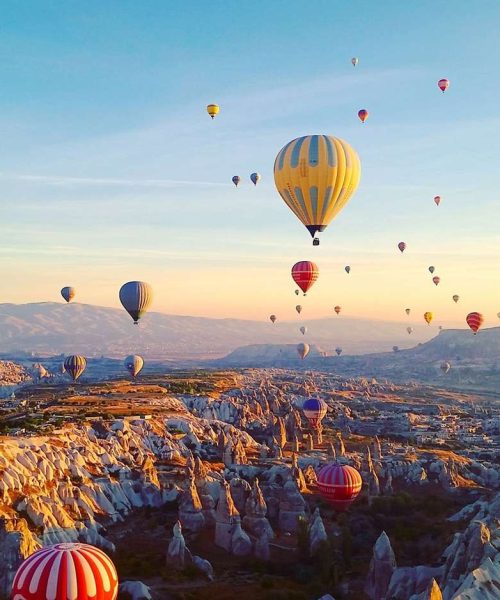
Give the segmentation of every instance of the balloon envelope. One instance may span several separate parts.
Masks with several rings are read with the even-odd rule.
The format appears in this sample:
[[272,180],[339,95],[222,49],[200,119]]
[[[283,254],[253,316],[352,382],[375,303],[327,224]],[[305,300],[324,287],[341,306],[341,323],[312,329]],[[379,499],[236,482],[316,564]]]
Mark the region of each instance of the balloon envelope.
[[435,267],[433,266],[429,266],[429,268],[428,269],[431,274],[433,274],[435,270]]
[[269,317],[272,323],[276,323],[275,322],[277,318],[276,315],[272,314],[273,315],[269,315],[271,316]]
[[232,181],[236,187],[237,187],[241,180],[242,179],[238,176],[236,175],[232,177]]
[[297,312],[298,313],[300,314],[302,310],[302,306],[300,305],[298,305],[295,307]]
[[427,323],[429,326],[433,319],[433,313],[431,312],[425,312],[424,315],[424,319]]
[[413,328],[411,327],[407,327],[407,329],[406,329],[408,334],[410,335],[413,331]]
[[131,281],[123,285],[119,292],[119,297],[123,306],[132,318],[135,324],[137,324],[139,320],[145,313],[149,307],[152,301],[153,293],[152,287],[148,283],[139,281]]
[[467,315],[466,320],[467,323],[474,334],[475,335],[478,331],[484,322],[484,318],[482,314],[477,312],[472,312]]
[[307,328],[305,326],[301,326],[300,329],[300,331],[304,336],[307,331]]
[[440,90],[444,93],[448,88],[450,84],[449,80],[444,78],[438,81],[438,86]]
[[64,365],[65,371],[70,374],[70,375],[75,382],[82,374],[85,371],[87,364],[86,358],[82,356],[78,355],[70,355],[65,358]]
[[343,349],[341,347],[337,347],[335,350],[336,353],[339,357],[342,353]]
[[441,197],[439,196],[435,196],[434,199],[434,200],[435,203],[438,207],[441,201]]
[[432,280],[435,285],[437,286],[440,282],[440,277],[436,276],[432,278]]
[[409,315],[411,311],[411,310],[410,308],[406,308],[405,311],[407,315]]
[[311,261],[300,261],[293,266],[291,272],[292,277],[301,290],[305,293],[310,289],[319,276],[319,270],[316,264]]
[[352,503],[360,493],[362,485],[361,475],[355,468],[348,465],[341,465],[335,463],[325,465],[318,474],[317,483],[320,492],[323,497],[338,510],[346,510]]
[[313,429],[317,429],[320,425],[322,420],[327,412],[327,405],[322,399],[318,398],[308,398],[304,403],[302,407],[305,416]]
[[459,295],[453,295],[453,297],[452,298],[455,303],[458,303],[459,299]]
[[210,104],[208,105],[207,106],[207,112],[213,120],[217,113],[218,115],[220,109],[218,104]]
[[442,362],[440,366],[441,369],[445,374],[448,373],[451,368],[451,364],[448,362]]
[[348,264],[348,266],[345,266],[345,270],[347,274],[349,274],[351,270],[351,268]]
[[307,356],[310,351],[310,348],[308,344],[304,343],[299,343],[297,346],[297,351],[300,358],[303,359]]
[[368,111],[366,109],[362,109],[358,111],[358,116],[360,120],[364,123],[367,119],[369,115]]
[[138,355],[130,355],[126,357],[124,363],[125,367],[130,374],[135,378],[142,369],[144,365],[144,361],[142,357]]
[[61,289],[61,294],[64,299],[67,303],[71,302],[74,298],[76,294],[76,291],[74,287],[66,286]]
[[256,187],[257,184],[261,179],[261,175],[259,173],[255,172],[250,175],[251,182],[252,181]]
[[399,242],[398,245],[398,247],[402,254],[405,251],[406,247],[407,247],[405,242]]
[[352,65],[355,66],[357,65],[359,61],[357,57],[353,57],[351,60]]
[[341,311],[341,307],[337,305],[337,306],[334,307],[334,310],[338,316]]

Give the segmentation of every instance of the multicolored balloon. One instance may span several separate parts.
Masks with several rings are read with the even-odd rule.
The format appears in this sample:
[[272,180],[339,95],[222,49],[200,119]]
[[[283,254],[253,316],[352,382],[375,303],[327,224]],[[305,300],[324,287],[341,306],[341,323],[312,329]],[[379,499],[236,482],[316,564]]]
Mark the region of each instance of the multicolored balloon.
[[415,330],[411,327],[407,327],[406,330],[409,335]]
[[335,463],[324,465],[320,471],[317,478],[317,484],[320,492],[327,502],[334,506],[337,510],[342,511],[347,509],[360,493],[362,486],[362,479],[360,474],[355,468],[348,465],[342,465]]
[[70,355],[65,358],[64,363],[64,367],[66,372],[72,377],[73,381],[75,381],[82,375],[86,368],[87,364],[86,358],[80,355]]
[[439,80],[437,86],[438,84],[439,89],[444,93],[448,88],[450,84],[449,80],[444,78]]
[[232,181],[237,188],[241,180],[240,176],[236,175],[232,177]]
[[439,285],[440,281],[440,277],[436,276],[435,275],[432,279],[433,282],[436,286]]
[[482,314],[477,312],[471,312],[466,316],[466,321],[475,336],[479,330],[484,322],[484,318]]
[[303,360],[309,354],[310,350],[310,346],[306,343],[299,343],[297,346],[297,350],[299,357]]
[[138,355],[130,355],[126,357],[124,363],[125,367],[130,374],[131,374],[134,379],[142,369],[144,365],[144,361],[142,357]]
[[433,319],[433,313],[431,312],[425,312],[424,315],[424,319],[429,326],[432,321]]
[[116,570],[110,558],[101,550],[91,545],[80,543],[59,543],[36,551],[23,561],[15,574],[11,594],[11,600],[116,600],[118,593],[118,578]]
[[123,285],[119,292],[119,297],[123,306],[132,318],[135,324],[137,325],[139,320],[146,312],[151,304],[153,296],[153,292],[152,288],[148,283],[139,281],[131,281]]
[[220,109],[218,104],[208,104],[206,110],[207,110],[207,112],[212,119],[214,119],[217,114],[218,114]]
[[353,57],[351,60],[352,65],[355,67],[357,65],[359,61],[357,57]]
[[325,402],[320,398],[308,398],[304,403],[302,407],[303,412],[309,423],[313,429],[317,429],[320,427],[321,423],[327,412],[327,406]]
[[253,183],[256,186],[259,181],[261,180],[261,176],[259,173],[255,172],[250,175],[250,178]]
[[434,200],[435,203],[438,207],[441,201],[441,197],[439,196],[435,196],[434,199]]
[[292,267],[291,274],[293,279],[305,295],[306,293],[318,278],[319,274],[318,266],[314,262],[308,261],[299,261]]
[[404,252],[407,246],[405,242],[399,242],[398,244],[398,248],[402,254]]
[[364,123],[367,119],[369,115],[368,111],[366,109],[362,109],[358,111],[358,116],[362,123]]
[[339,315],[341,311],[341,306],[338,306],[338,305],[334,307],[334,310],[337,315]]
[[273,324],[275,323],[277,318],[276,315],[273,314],[269,316],[270,319]]
[[74,287],[67,286],[62,288],[60,293],[66,302],[69,303],[73,300],[76,294],[76,291]]

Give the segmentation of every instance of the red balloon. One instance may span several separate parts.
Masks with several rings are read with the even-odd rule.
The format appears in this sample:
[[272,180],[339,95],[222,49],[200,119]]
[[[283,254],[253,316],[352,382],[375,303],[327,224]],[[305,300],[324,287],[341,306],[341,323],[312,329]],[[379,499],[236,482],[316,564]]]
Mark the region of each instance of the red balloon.
[[435,196],[434,199],[434,200],[435,203],[438,207],[441,201],[441,197],[439,196]]
[[360,120],[364,123],[368,117],[369,115],[368,111],[366,109],[362,109],[358,111],[358,116]]
[[319,275],[319,270],[316,264],[310,261],[300,261],[293,266],[291,271],[292,277],[297,285],[298,285],[305,295],[317,279]]
[[10,600],[47,600],[51,599],[72,600],[116,600],[118,592],[118,579],[115,567],[107,555],[99,549],[91,545],[79,543],[62,543],[40,549],[27,558],[18,568],[14,580]]
[[338,316],[341,311],[341,306],[338,306],[338,305],[334,307],[334,310]]
[[438,86],[440,90],[444,93],[447,89],[448,88],[450,83],[448,79],[440,79],[438,82]]
[[482,325],[484,321],[483,315],[477,312],[471,312],[466,316],[466,321],[475,336]]
[[346,510],[359,494],[362,487],[362,479],[360,473],[354,468],[348,465],[342,465],[334,463],[325,465],[318,474],[317,482],[321,495],[338,510]]
[[440,282],[440,277],[436,276],[432,278],[432,280],[435,285],[437,286]]
[[398,242],[398,247],[402,254],[405,251],[406,247],[406,243],[404,242],[400,242],[399,244]]

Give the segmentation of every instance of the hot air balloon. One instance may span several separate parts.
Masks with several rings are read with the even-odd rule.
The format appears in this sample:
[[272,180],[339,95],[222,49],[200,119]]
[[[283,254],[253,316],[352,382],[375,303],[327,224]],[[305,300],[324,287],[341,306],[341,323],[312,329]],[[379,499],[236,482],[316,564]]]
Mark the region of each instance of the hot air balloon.
[[500,318],[500,311],[498,314],[497,312],[497,317]]
[[310,289],[319,276],[319,270],[316,264],[310,261],[300,261],[293,266],[291,272],[292,277],[304,294]]
[[441,363],[440,367],[444,374],[447,374],[451,368],[451,364],[448,362],[445,362]]
[[307,328],[305,326],[301,326],[299,330],[304,336],[307,331]]
[[259,173],[255,172],[250,175],[251,182],[252,181],[256,187],[257,184],[261,179],[261,175]]
[[11,600],[116,600],[118,592],[118,578],[116,570],[110,558],[101,550],[91,545],[80,543],[61,543],[39,549],[23,561],[18,569],[14,578],[11,594]]
[[406,329],[408,334],[410,335],[414,330],[412,327],[407,327]]
[[134,324],[138,324],[139,319],[143,316],[148,309],[152,301],[153,294],[152,287],[147,283],[139,281],[131,281],[123,285],[119,292],[119,297],[122,304],[125,309],[133,319]]
[[431,312],[425,312],[424,315],[424,319],[427,323],[429,326],[433,319],[433,313]]
[[351,268],[348,264],[345,268],[346,273],[349,274],[351,270]]
[[439,196],[435,196],[434,199],[434,200],[435,203],[438,207],[441,201],[441,197]]
[[399,351],[399,347],[395,345],[395,346],[392,347],[393,352],[397,353]]
[[428,269],[431,274],[433,274],[435,270],[435,267],[433,266],[429,266],[429,268]]
[[213,120],[217,113],[218,115],[220,109],[218,104],[210,104],[208,105],[207,106],[207,112]]
[[406,308],[405,311],[407,315],[410,315],[411,310],[410,308]]
[[483,315],[477,312],[471,312],[466,316],[466,321],[475,336],[482,325],[484,321]]
[[398,247],[401,253],[403,253],[407,247],[405,242],[399,242],[398,245]]
[[438,284],[439,286],[440,281],[440,277],[436,276],[432,278],[433,283],[437,286]]
[[300,305],[298,305],[295,307],[297,312],[298,313],[300,314],[302,310],[302,306]]
[[271,316],[269,317],[272,323],[274,324],[277,318],[276,319],[276,315],[272,314],[273,315],[269,315]]
[[343,465],[332,463],[324,466],[318,474],[317,483],[320,492],[323,497],[338,510],[342,511],[347,509],[359,494],[361,490],[362,484],[361,476],[356,469],[348,465]]
[[357,57],[353,57],[351,60],[352,65],[355,67],[357,65],[359,61]]
[[64,363],[65,370],[69,373],[73,380],[76,381],[82,374],[85,371],[87,364],[86,358],[82,356],[78,355],[70,355],[65,358]]
[[334,310],[338,316],[341,311],[341,307],[337,305],[337,306],[334,307]]
[[439,331],[442,331],[443,330],[443,326],[441,324],[438,328]]
[[362,123],[364,123],[367,119],[369,115],[368,111],[366,109],[362,109],[358,111],[358,116]]
[[76,291],[74,287],[67,286],[62,288],[60,293],[66,302],[69,303],[73,300],[76,294]]
[[232,181],[236,187],[238,186],[241,180],[240,176],[236,175],[232,177]]
[[456,294],[452,296],[453,301],[456,303],[458,303],[459,299],[459,295],[456,295]]
[[287,205],[306,227],[313,238],[317,232],[323,231],[347,203],[358,187],[361,171],[359,157],[349,144],[340,139],[324,135],[311,135],[294,139],[283,147],[277,155],[274,166],[274,176],[276,188]]
[[142,357],[138,355],[130,355],[126,357],[124,363],[125,367],[132,376],[134,379],[142,369],[144,365],[144,361]]
[[303,412],[309,423],[313,429],[318,429],[323,419],[327,412],[327,405],[322,399],[318,398],[310,398],[304,401],[302,408]]
[[297,346],[297,351],[299,355],[299,356],[302,360],[308,355],[310,351],[310,346],[306,343],[299,343]]
[[440,79],[437,84],[440,90],[444,93],[448,88],[450,84],[449,80],[447,79]]
[[338,356],[340,356],[342,353],[343,349],[341,347],[337,347],[336,349],[335,347],[335,351]]
[[300,293],[300,292],[297,288],[295,291],[296,296],[297,295],[301,294]]

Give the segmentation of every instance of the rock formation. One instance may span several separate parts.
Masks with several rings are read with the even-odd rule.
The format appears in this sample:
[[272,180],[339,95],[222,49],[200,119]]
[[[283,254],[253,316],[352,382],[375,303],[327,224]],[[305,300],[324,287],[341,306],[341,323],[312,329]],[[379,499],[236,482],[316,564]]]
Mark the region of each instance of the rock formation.
[[375,544],[373,550],[373,556],[370,563],[367,580],[364,588],[367,596],[372,600],[378,600],[385,599],[391,578],[397,567],[394,553],[388,537],[386,533],[382,532]]

